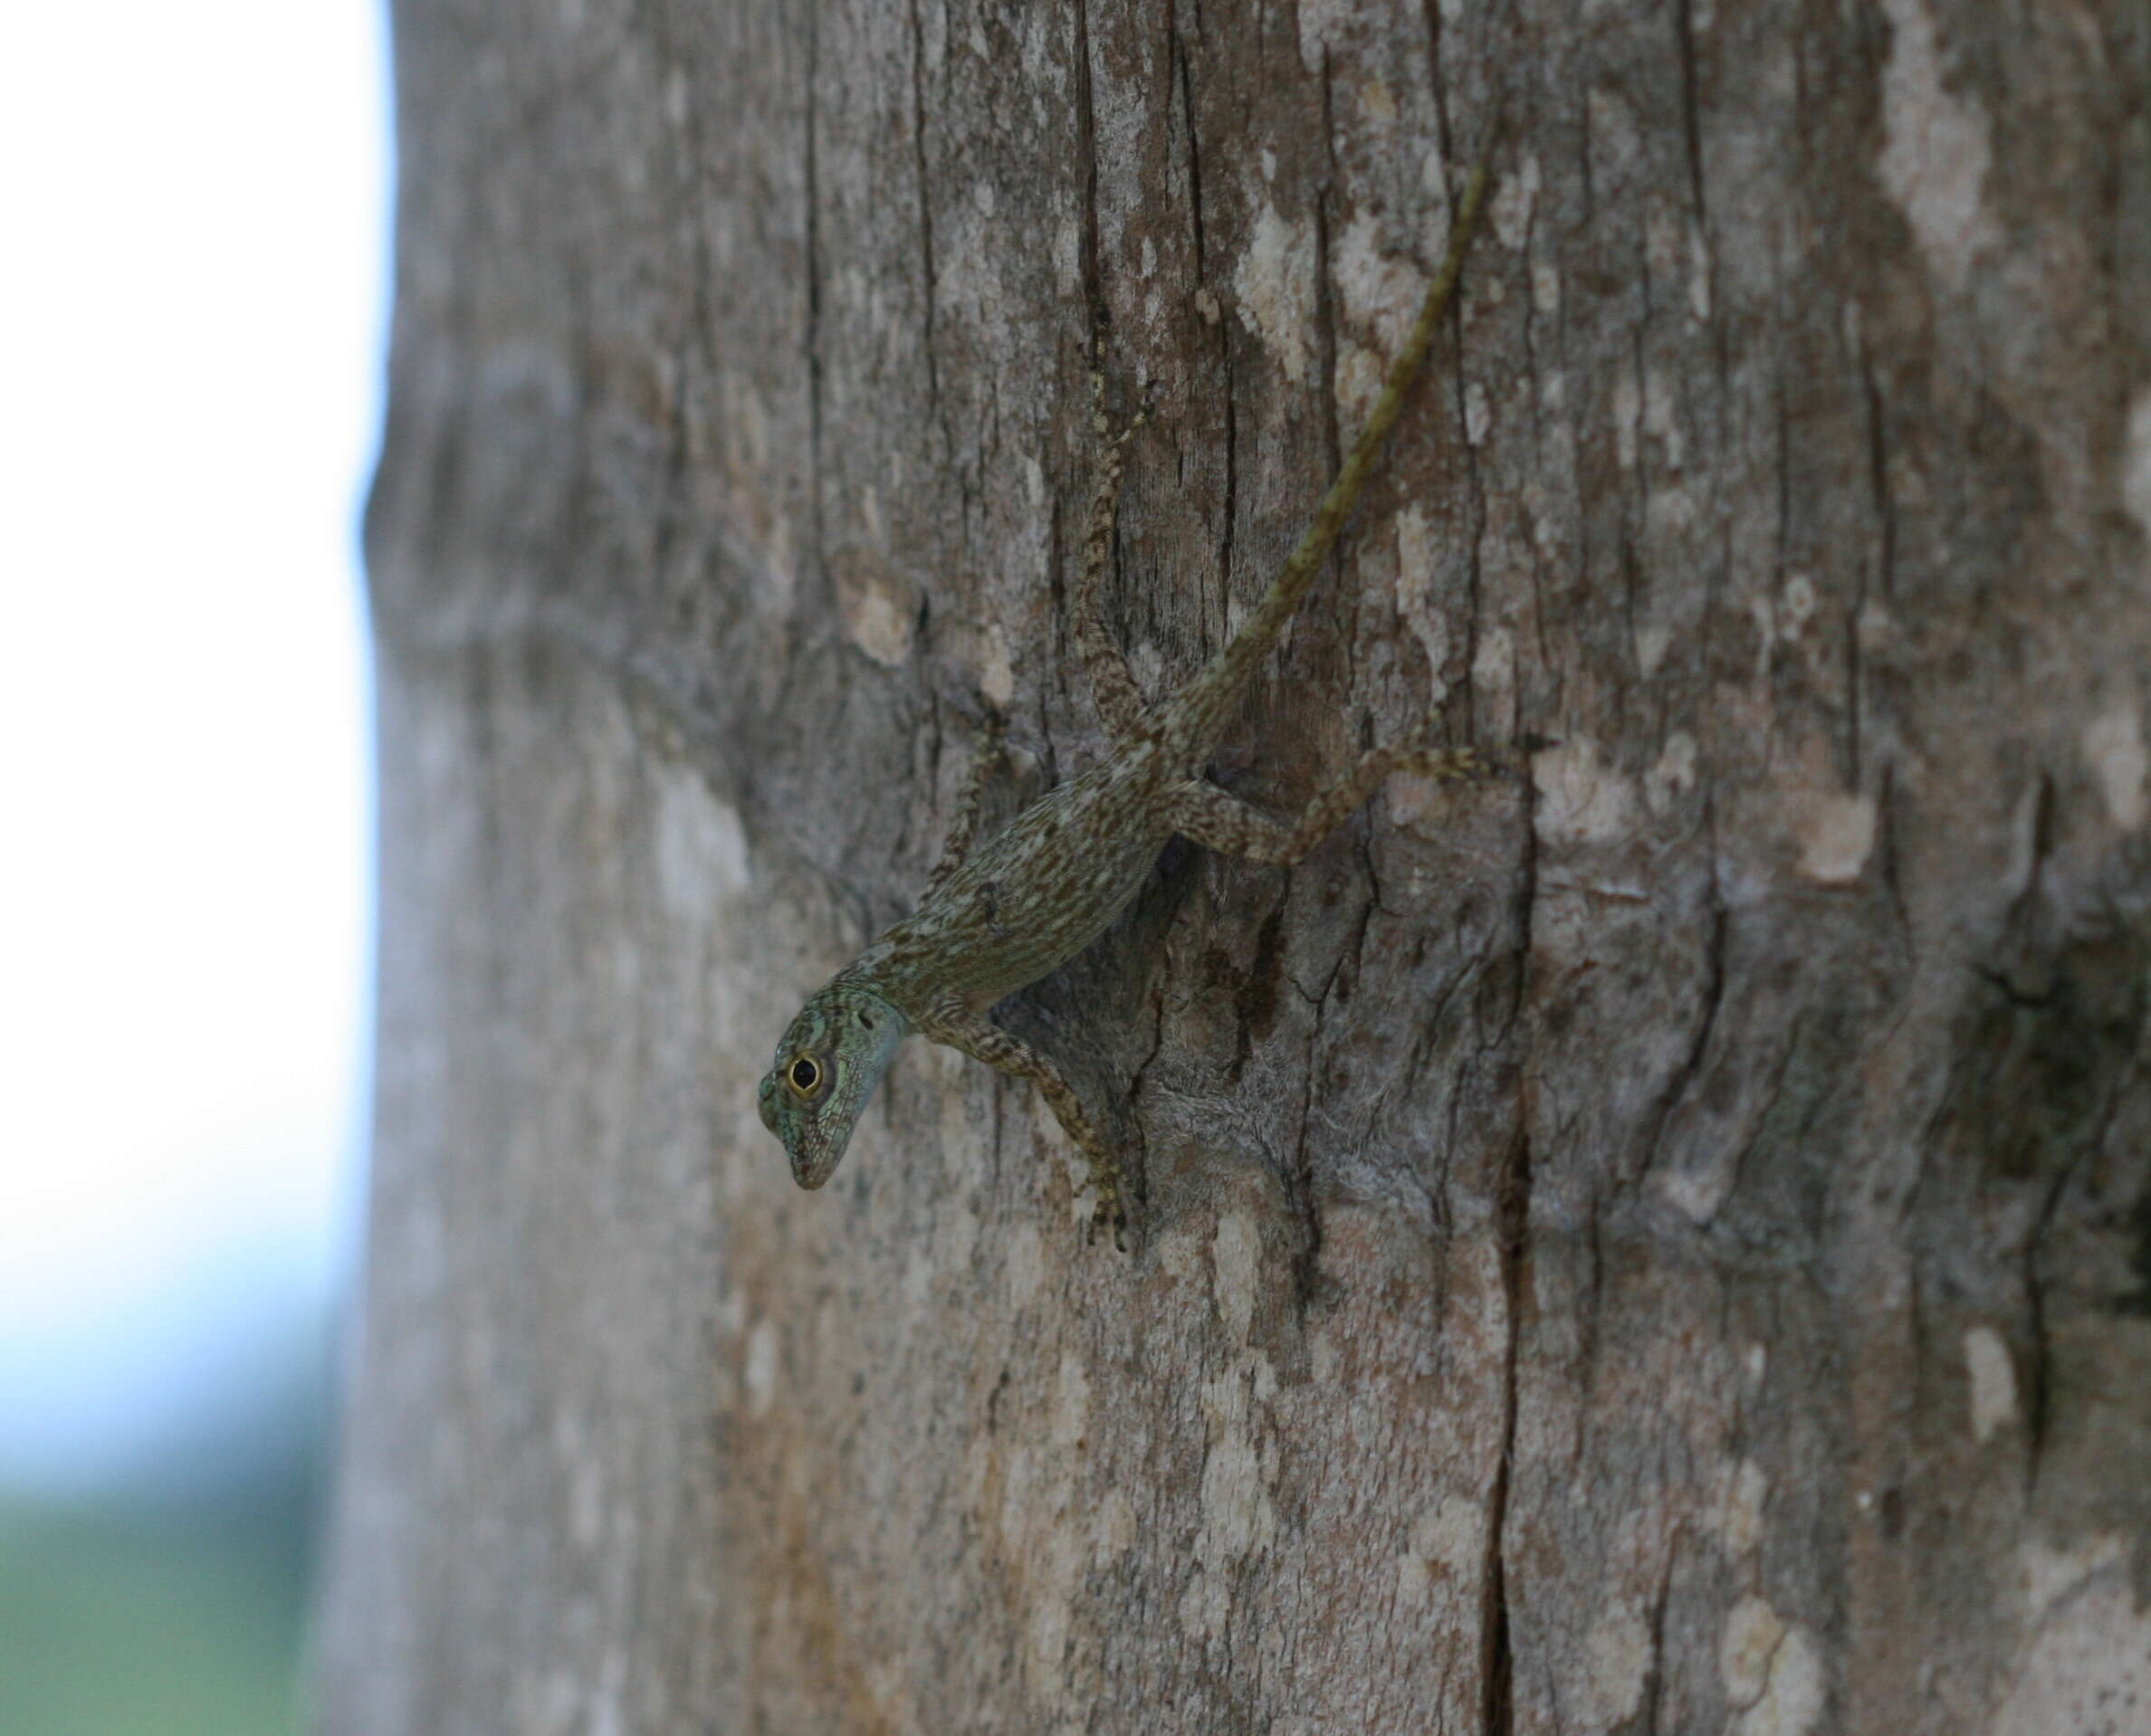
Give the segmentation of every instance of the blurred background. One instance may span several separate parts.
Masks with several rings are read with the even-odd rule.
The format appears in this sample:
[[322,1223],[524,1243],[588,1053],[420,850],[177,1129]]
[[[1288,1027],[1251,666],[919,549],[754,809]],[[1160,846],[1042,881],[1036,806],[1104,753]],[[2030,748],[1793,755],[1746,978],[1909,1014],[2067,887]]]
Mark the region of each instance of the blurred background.
[[360,1231],[369,949],[369,750],[356,519],[379,421],[390,174],[385,15],[371,0],[230,0],[197,9],[126,0],[114,7],[17,7],[0,63],[0,196],[9,262],[0,286],[0,770],[7,844],[0,853],[0,1731],[14,1736],[288,1732],[303,1727],[302,1672],[334,1369]]

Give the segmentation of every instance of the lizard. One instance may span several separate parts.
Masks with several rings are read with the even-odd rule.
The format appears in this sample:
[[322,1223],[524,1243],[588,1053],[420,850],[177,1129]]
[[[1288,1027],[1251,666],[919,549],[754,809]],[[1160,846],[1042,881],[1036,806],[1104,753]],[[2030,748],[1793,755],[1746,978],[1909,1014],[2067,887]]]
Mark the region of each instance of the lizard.
[[1205,768],[1248,684],[1320,569],[1377,463],[1453,296],[1489,185],[1490,164],[1483,159],[1471,173],[1454,213],[1443,262],[1363,426],[1292,554],[1230,641],[1169,701],[1149,706],[1105,622],[1102,601],[1128,443],[1149,414],[1140,410],[1115,435],[1106,411],[1102,357],[1094,352],[1091,416],[1099,453],[1080,576],[1071,596],[1071,626],[1095,710],[1112,745],[1107,756],[1077,777],[1049,790],[983,844],[975,840],[983,787],[1001,749],[999,720],[989,719],[921,902],[808,999],[785,1031],[758,1092],[760,1118],[784,1146],[800,1188],[820,1188],[838,1168],[856,1122],[903,1040],[914,1033],[1035,1084],[1085,1163],[1096,1202],[1089,1233],[1106,1224],[1124,1250],[1128,1187],[1120,1159],[1054,1061],[987,1016],[994,1003],[1049,973],[1098,940],[1133,899],[1163,847],[1176,833],[1208,849],[1290,868],[1397,771],[1443,780],[1488,776],[1496,768],[1477,751],[1405,742],[1371,749],[1286,826],[1207,779]]

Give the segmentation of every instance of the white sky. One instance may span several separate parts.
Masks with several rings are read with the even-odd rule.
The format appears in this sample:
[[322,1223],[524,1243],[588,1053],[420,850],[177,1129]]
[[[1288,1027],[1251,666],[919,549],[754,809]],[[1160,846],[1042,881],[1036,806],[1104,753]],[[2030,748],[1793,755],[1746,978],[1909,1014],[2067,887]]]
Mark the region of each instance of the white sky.
[[17,6],[0,68],[0,1483],[89,1474],[128,1458],[178,1389],[206,1379],[276,1312],[302,1316],[323,1295],[351,1233],[368,911],[367,747],[355,519],[375,436],[385,278],[387,152],[383,24],[373,0],[224,0],[207,5]]

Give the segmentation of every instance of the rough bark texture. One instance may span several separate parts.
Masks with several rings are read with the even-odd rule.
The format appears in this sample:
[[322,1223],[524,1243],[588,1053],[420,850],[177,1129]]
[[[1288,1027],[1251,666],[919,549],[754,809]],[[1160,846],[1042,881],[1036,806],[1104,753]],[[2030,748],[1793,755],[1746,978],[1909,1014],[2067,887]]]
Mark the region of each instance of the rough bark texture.
[[[373,1235],[322,1645],[326,1718],[339,1736],[463,1731],[2137,1731],[2151,1729],[2151,887],[2145,718],[2151,702],[2151,25],[2135,3],[1152,4],[398,0],[403,201],[390,431],[369,525],[381,661],[384,940]],[[1006,705],[1033,791],[1099,750],[1057,604],[1088,482],[1085,346],[1107,320],[1116,396],[1160,409],[1135,449],[1114,606],[1139,673],[1160,691],[1214,650],[1308,514],[1439,251],[1446,165],[1474,157],[1506,93],[1499,199],[1428,389],[1219,776],[1278,812],[1434,701],[1451,740],[1554,737],[1529,788],[1447,798],[1400,786],[1290,875],[1171,850],[1123,928],[1011,1009],[1124,1112],[1149,1175],[1144,1238],[1128,1258],[1082,1245],[1071,1152],[1027,1091],[913,1044],[827,1193],[798,1194],[752,1095],[784,1018],[921,884],[984,704]]]

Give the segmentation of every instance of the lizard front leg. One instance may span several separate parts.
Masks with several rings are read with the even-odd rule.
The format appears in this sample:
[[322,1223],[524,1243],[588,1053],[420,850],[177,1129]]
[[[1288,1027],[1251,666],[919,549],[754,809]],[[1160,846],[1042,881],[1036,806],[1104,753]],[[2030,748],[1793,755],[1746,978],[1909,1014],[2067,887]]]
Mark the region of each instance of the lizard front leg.
[[1086,1163],[1098,1205],[1089,1232],[1094,1237],[1101,1223],[1111,1226],[1115,1246],[1124,1252],[1127,1217],[1123,1171],[1117,1156],[1092,1121],[1073,1088],[1050,1060],[1009,1032],[951,1000],[937,1004],[917,1025],[918,1034],[966,1054],[999,1072],[1033,1083]]

